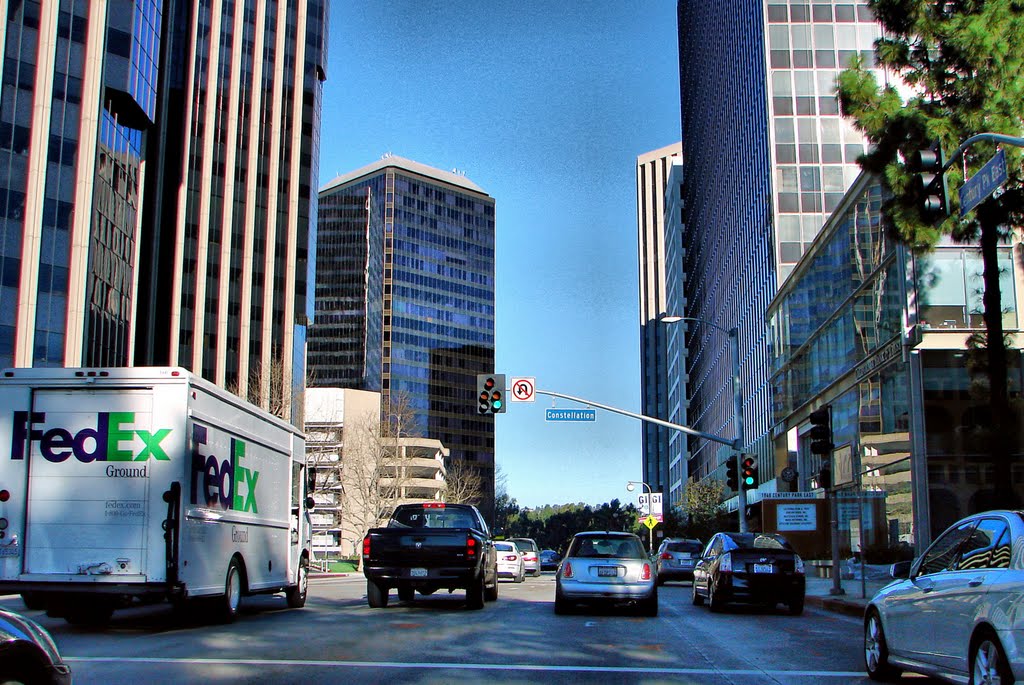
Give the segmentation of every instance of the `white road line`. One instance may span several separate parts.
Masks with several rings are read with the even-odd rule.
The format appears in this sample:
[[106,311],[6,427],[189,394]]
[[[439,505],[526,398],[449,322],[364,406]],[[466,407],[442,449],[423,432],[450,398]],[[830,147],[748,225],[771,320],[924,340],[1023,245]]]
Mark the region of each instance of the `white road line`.
[[863,671],[821,671],[799,670],[742,669],[645,667],[629,665],[624,667],[545,664],[490,664],[486,663],[384,662],[279,659],[125,657],[65,657],[64,661],[72,663],[162,664],[203,665],[295,666],[349,668],[372,668],[481,671],[493,670],[646,674],[746,676],[837,678],[865,677]]

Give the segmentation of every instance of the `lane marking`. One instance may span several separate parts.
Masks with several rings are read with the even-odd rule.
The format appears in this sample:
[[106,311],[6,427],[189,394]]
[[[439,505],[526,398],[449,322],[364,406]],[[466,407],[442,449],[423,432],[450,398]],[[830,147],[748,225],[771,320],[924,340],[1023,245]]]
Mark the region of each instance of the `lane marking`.
[[601,666],[538,664],[515,664],[408,662],[376,662],[333,660],[214,658],[110,657],[75,657],[65,656],[63,661],[71,663],[158,664],[201,665],[297,666],[310,667],[367,668],[480,671],[528,671],[652,674],[683,675],[704,675],[837,678],[866,677],[864,671],[830,671],[751,669],[689,668],[627,666]]

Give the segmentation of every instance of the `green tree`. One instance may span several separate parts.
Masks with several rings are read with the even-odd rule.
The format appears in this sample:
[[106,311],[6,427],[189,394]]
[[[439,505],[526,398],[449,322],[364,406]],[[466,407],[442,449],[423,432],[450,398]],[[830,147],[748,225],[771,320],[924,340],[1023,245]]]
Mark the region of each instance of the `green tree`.
[[1024,106],[1024,4],[1019,0],[868,0],[883,29],[883,37],[876,42],[877,64],[905,85],[906,99],[892,82],[882,87],[860,59],[839,75],[838,92],[841,110],[867,137],[873,148],[859,160],[863,169],[880,174],[894,196],[882,209],[897,239],[919,252],[933,247],[943,234],[959,242],[979,245],[983,262],[985,335],[972,336],[972,370],[989,398],[989,417],[984,431],[995,470],[995,493],[989,506],[1013,506],[1016,502],[1010,471],[1011,452],[1018,432],[1009,397],[1007,351],[1003,325],[997,247],[1021,221],[1024,205],[1020,148],[1006,149],[1009,175],[1005,190],[960,220],[957,193],[966,172],[969,177],[995,154],[993,143],[974,144],[945,176],[950,202],[950,216],[936,226],[919,212],[912,171],[904,161],[937,140],[949,156],[967,139],[983,132],[1021,137]]
[[683,514],[689,519],[685,529],[688,535],[706,542],[714,533],[731,527],[728,523],[729,518],[722,505],[722,498],[727,486],[721,481],[712,479],[698,480],[691,478],[685,486],[680,504]]

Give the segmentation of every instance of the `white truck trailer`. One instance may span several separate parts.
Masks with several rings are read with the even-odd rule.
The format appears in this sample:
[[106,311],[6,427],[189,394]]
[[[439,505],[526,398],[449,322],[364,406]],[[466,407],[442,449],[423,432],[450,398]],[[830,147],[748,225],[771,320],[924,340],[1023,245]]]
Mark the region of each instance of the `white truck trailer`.
[[116,608],[158,601],[193,604],[211,611],[218,620],[233,621],[243,594],[284,592],[290,607],[305,604],[311,548],[310,509],[303,434],[290,424],[183,369],[137,367],[100,369],[20,368],[0,372],[0,593],[21,593],[27,602],[74,623],[104,623]]

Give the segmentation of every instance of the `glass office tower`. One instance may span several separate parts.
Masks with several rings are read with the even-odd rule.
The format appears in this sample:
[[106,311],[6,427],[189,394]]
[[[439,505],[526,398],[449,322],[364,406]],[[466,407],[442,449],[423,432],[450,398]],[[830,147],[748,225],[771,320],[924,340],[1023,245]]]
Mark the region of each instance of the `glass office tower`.
[[2,97],[0,101],[0,307],[0,366],[130,365],[138,263],[139,215],[144,163],[143,136],[154,124],[162,16],[160,2],[67,2],[5,4],[0,29],[0,48],[3,52]]
[[[704,319],[724,329],[738,327],[746,451],[758,457],[760,479],[766,489],[774,489],[778,465],[772,452],[770,434],[772,425],[768,338],[765,320],[767,306],[860,171],[855,162],[864,149],[864,139],[839,116],[834,91],[835,78],[856,53],[873,64],[873,42],[880,32],[864,0],[734,0],[713,3],[678,1],[683,148],[686,170],[682,205],[686,316]],[[726,338],[712,326],[689,324],[686,331],[689,424],[701,431],[728,437],[736,435],[731,388],[731,360]],[[724,480],[723,454],[716,443],[690,437],[688,474]]]
[[[344,274],[339,261],[364,248],[325,238],[317,252],[318,270],[326,270],[328,280],[356,289],[366,284],[369,299],[376,296],[377,271],[382,273],[382,329],[379,378],[356,382],[376,361],[376,322],[371,315],[374,305],[366,304],[366,331],[330,326],[332,305],[323,307],[324,320],[317,319],[313,327],[311,376],[319,386],[321,378],[337,378],[346,387],[367,389],[379,383],[383,404],[401,401],[412,408],[420,436],[440,440],[453,458],[477,465],[485,483],[483,510],[490,512],[493,503],[494,417],[476,414],[476,374],[494,372],[495,202],[485,191],[464,176],[394,156],[389,157],[333,180],[319,191],[324,212],[319,218],[319,231],[325,236],[348,231],[350,241],[371,243],[365,268],[360,259],[348,260],[350,273]],[[365,344],[365,352],[351,356],[348,369],[342,369],[319,351],[335,347],[346,350],[356,349]],[[383,225],[382,258],[377,255],[377,221]],[[365,219],[359,215],[359,205],[373,209]],[[350,311],[350,321],[365,315]]]

